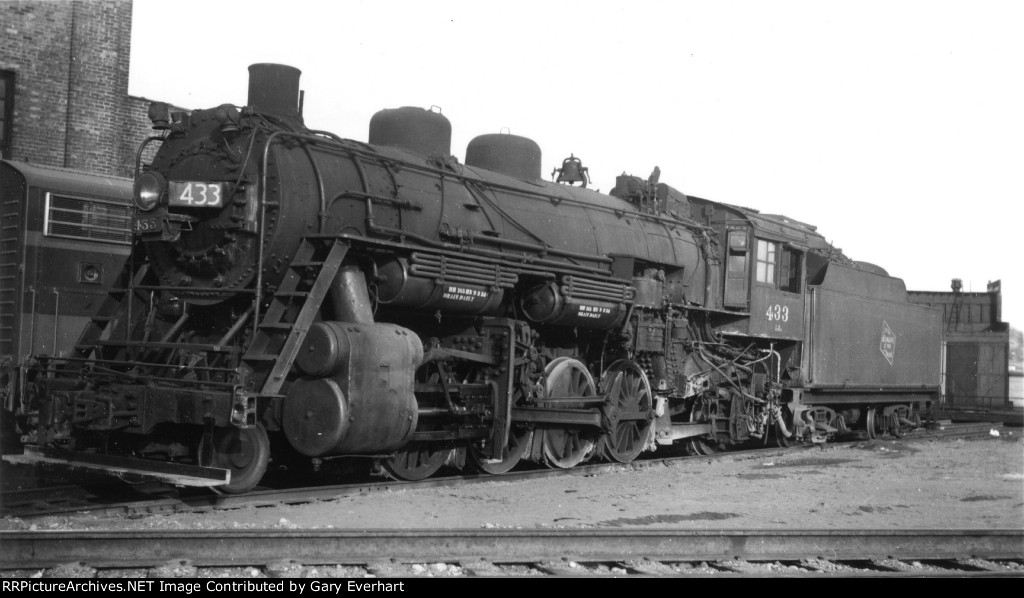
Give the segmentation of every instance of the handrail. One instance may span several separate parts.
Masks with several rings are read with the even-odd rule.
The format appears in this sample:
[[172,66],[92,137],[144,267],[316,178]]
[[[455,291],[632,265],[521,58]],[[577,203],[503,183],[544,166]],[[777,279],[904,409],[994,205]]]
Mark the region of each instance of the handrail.
[[[342,140],[335,135],[321,131],[312,131],[305,133],[281,130],[270,133],[264,143],[261,155],[259,178],[259,218],[257,248],[257,267],[254,297],[253,326],[253,337],[259,332],[260,314],[260,306],[263,297],[262,288],[264,253],[263,249],[266,226],[265,222],[268,190],[267,173],[269,165],[269,150],[275,139],[287,137],[316,143],[333,142],[338,143]],[[320,193],[320,232],[323,232],[324,223],[326,219],[326,193],[322,177],[317,166],[310,156]]]
[[140,169],[142,156],[143,152],[148,144],[153,141],[160,141],[161,143],[165,141],[166,137],[162,135],[158,136],[151,136],[146,138],[140,145],[136,153],[134,168],[134,178],[138,178]]

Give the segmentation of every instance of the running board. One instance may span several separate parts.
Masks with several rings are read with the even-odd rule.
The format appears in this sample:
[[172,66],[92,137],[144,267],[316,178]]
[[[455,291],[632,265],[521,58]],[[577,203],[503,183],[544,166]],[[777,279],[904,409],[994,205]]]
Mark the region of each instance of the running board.
[[230,470],[224,469],[198,466],[121,456],[81,452],[58,448],[27,445],[24,449],[24,454],[3,455],[3,461],[17,465],[31,465],[64,468],[120,477],[143,477],[158,480],[179,486],[212,487],[230,483]]

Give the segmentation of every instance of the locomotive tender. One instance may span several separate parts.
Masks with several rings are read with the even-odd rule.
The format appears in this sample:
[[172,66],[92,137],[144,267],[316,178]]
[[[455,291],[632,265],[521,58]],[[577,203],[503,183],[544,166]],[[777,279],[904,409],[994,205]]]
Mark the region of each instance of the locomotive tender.
[[369,144],[306,128],[299,107],[299,70],[263,63],[250,67],[249,104],[171,114],[165,104],[151,105],[150,116],[159,135],[144,142],[161,144],[135,180],[134,248],[124,272],[67,359],[43,359],[29,413],[32,424],[25,453],[9,461],[73,465],[243,493],[256,485],[280,450],[313,460],[359,456],[375,459],[394,478],[425,479],[445,464],[498,474],[525,459],[564,469],[594,457],[627,463],[644,451],[679,441],[702,454],[747,442],[820,442],[849,430],[898,434],[920,423],[920,415],[939,394],[940,312],[908,303],[903,283],[876,266],[849,261],[810,226],[787,218],[688,196],[652,177],[620,176],[610,196],[590,191],[578,158],[565,160],[558,183],[542,180],[540,147],[514,135],[483,135],[470,142],[463,165],[450,154],[451,125],[440,113],[414,108],[381,111],[370,122]]

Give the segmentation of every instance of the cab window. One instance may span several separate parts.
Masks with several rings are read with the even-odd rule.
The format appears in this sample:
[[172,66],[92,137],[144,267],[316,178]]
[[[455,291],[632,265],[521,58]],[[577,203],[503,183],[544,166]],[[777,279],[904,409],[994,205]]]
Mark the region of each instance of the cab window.
[[777,259],[777,243],[759,239],[757,241],[756,268],[756,282],[774,285],[776,282],[775,272]]

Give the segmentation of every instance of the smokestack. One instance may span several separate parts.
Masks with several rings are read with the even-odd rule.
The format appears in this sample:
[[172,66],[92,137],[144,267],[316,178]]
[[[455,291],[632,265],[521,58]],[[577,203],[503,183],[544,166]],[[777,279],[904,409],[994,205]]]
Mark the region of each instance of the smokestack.
[[248,106],[259,112],[285,117],[300,118],[299,105],[299,79],[302,71],[294,67],[278,64],[262,63],[249,66],[249,77]]

